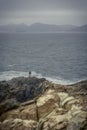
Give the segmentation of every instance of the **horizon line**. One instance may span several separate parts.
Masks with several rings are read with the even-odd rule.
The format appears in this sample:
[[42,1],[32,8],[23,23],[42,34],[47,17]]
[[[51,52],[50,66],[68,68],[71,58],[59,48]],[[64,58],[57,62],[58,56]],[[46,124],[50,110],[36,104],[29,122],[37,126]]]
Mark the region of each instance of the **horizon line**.
[[12,23],[0,24],[0,26],[13,25],[23,25],[30,26],[36,24],[40,24],[44,25],[42,24],[46,25],[50,25],[61,26],[65,26],[63,25],[68,26],[78,26],[78,27],[82,26],[87,25],[87,24],[83,24],[79,25],[75,24],[57,24],[45,23],[40,22],[37,22],[29,24],[25,23]]

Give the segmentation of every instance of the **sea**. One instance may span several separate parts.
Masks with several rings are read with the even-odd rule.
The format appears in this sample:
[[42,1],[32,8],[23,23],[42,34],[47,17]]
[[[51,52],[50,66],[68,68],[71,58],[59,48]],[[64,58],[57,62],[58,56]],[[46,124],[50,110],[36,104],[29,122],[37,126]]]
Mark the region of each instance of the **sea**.
[[72,84],[83,80],[87,80],[87,33],[73,33],[69,32],[65,33],[63,32],[61,33],[0,33],[0,81],[5,80],[9,80],[15,77],[25,76],[26,78],[29,74],[29,71],[31,71],[31,76],[34,76],[40,78],[45,78],[50,81],[55,83],[64,84]]

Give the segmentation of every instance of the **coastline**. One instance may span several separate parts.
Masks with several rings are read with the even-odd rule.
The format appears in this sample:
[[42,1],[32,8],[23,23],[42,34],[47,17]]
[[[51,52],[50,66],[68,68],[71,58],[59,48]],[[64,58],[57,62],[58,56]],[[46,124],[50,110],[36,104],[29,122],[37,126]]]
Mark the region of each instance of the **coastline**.
[[[79,78],[81,79],[77,78],[73,79],[74,78],[70,79],[64,79],[63,77],[57,76],[52,76],[54,75],[48,76],[44,75],[44,76],[40,73],[38,73],[34,71],[32,71],[32,77],[43,78],[44,78],[50,82],[57,84],[65,85],[69,85],[76,84],[78,82],[84,81],[87,80],[87,78]],[[0,81],[8,81],[14,79],[12,78],[24,77],[28,77],[29,73],[28,75],[28,72],[16,71],[11,71],[13,70],[9,71],[6,71],[0,72]]]

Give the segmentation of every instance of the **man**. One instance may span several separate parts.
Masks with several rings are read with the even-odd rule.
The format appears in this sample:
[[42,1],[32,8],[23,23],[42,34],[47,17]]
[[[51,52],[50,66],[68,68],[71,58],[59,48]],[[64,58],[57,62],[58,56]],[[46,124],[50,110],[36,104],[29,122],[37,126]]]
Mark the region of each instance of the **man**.
[[29,71],[29,77],[31,77],[31,71]]

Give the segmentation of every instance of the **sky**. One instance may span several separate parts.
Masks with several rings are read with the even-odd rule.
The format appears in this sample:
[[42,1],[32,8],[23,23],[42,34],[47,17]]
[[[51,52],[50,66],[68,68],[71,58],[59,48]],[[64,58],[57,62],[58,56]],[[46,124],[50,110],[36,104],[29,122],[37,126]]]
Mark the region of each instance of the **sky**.
[[81,25],[87,24],[87,0],[0,0],[0,24],[18,24],[22,23],[30,25],[30,24],[37,23],[55,24],[60,25],[64,24]]

